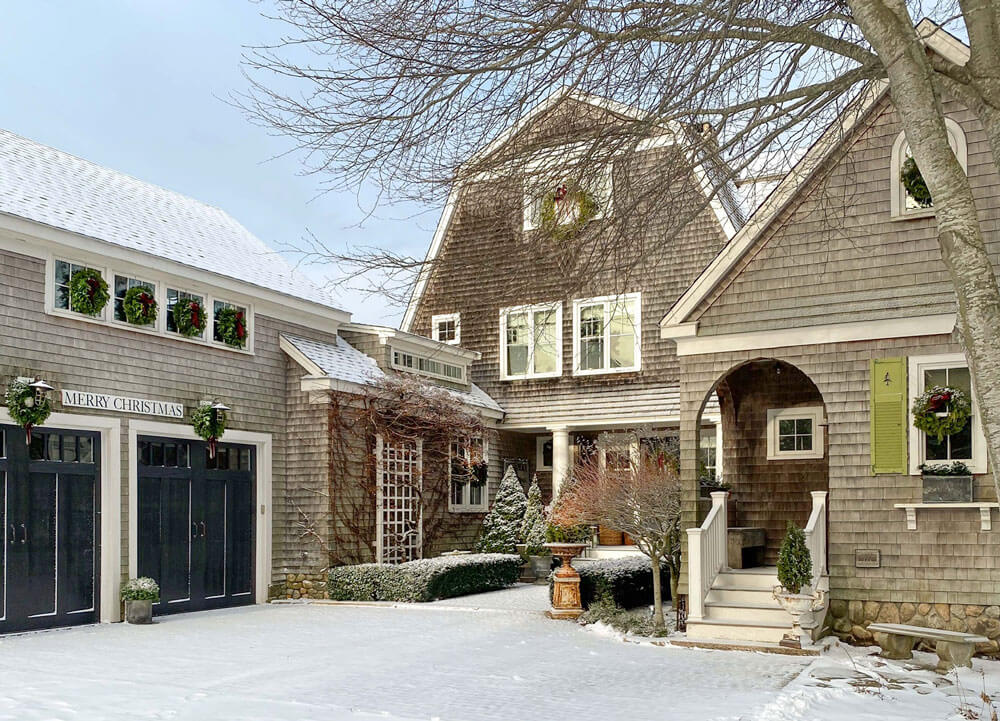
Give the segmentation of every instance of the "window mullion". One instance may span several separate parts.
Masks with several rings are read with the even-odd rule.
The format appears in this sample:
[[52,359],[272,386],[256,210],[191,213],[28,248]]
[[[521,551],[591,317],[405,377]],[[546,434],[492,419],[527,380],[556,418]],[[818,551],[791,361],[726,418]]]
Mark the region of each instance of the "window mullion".
[[602,331],[603,347],[603,369],[607,370],[611,368],[611,336],[610,331],[611,309],[611,303],[605,302],[603,305],[603,327]]

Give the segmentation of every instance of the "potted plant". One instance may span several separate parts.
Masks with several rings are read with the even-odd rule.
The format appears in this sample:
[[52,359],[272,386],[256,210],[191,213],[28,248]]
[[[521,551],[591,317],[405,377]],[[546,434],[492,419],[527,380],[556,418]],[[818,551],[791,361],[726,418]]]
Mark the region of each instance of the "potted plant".
[[147,577],[141,577],[129,580],[121,589],[121,599],[125,602],[126,614],[126,619],[129,624],[152,624],[152,604],[159,601],[159,587],[155,580]]
[[824,592],[802,593],[803,589],[812,586],[812,561],[803,530],[788,522],[786,535],[780,547],[777,568],[777,574],[780,585],[773,588],[773,596],[792,617],[792,630],[785,634],[779,645],[801,649],[802,639],[801,615],[822,609],[824,602]]
[[951,463],[929,464],[925,463],[920,465],[923,489],[922,500],[926,503],[969,503],[973,501],[973,480],[971,471],[966,464],[956,461]]

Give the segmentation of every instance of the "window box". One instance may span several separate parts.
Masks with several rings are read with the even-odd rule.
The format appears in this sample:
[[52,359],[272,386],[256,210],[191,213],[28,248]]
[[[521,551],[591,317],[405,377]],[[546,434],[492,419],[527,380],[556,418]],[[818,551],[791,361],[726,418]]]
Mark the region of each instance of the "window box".
[[973,479],[972,475],[962,476],[932,475],[922,474],[922,502],[927,503],[971,503],[973,499]]

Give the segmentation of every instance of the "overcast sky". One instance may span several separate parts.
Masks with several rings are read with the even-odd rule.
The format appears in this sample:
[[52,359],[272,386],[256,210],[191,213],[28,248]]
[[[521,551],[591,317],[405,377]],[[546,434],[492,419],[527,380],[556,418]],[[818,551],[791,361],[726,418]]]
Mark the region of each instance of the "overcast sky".
[[[303,175],[299,157],[272,158],[290,149],[289,140],[271,136],[224,101],[233,93],[246,89],[239,65],[243,46],[276,41],[283,28],[259,14],[267,7],[244,0],[94,0],[86,2],[35,0],[25,3],[3,2],[0,24],[0,127],[225,209],[272,247],[298,242],[308,229],[330,245],[350,243],[385,245],[423,256],[432,234],[438,211],[405,206],[383,209],[366,221],[365,203],[354,193],[318,195],[320,178]],[[396,324],[402,310],[354,292],[339,292],[336,301],[359,321]],[[334,268],[311,268],[306,271],[320,279],[337,273]]]

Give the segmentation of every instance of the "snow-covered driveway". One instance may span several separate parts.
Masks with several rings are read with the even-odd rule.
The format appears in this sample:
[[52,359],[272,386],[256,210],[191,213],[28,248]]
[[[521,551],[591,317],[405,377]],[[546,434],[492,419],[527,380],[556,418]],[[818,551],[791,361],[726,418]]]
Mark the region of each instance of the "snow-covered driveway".
[[826,658],[812,664],[822,678],[801,674],[811,659],[738,652],[709,651],[629,643],[564,622],[549,621],[532,608],[544,603],[545,589],[520,588],[494,594],[408,608],[302,605],[261,606],[168,617],[149,627],[106,625],[0,638],[0,719],[37,720],[165,719],[365,721],[369,719],[443,721],[625,720],[748,719],[915,719],[914,711],[926,709],[930,718],[947,718],[955,707],[936,691],[934,673],[925,682],[937,701],[910,691],[903,701],[844,687],[855,670]]

